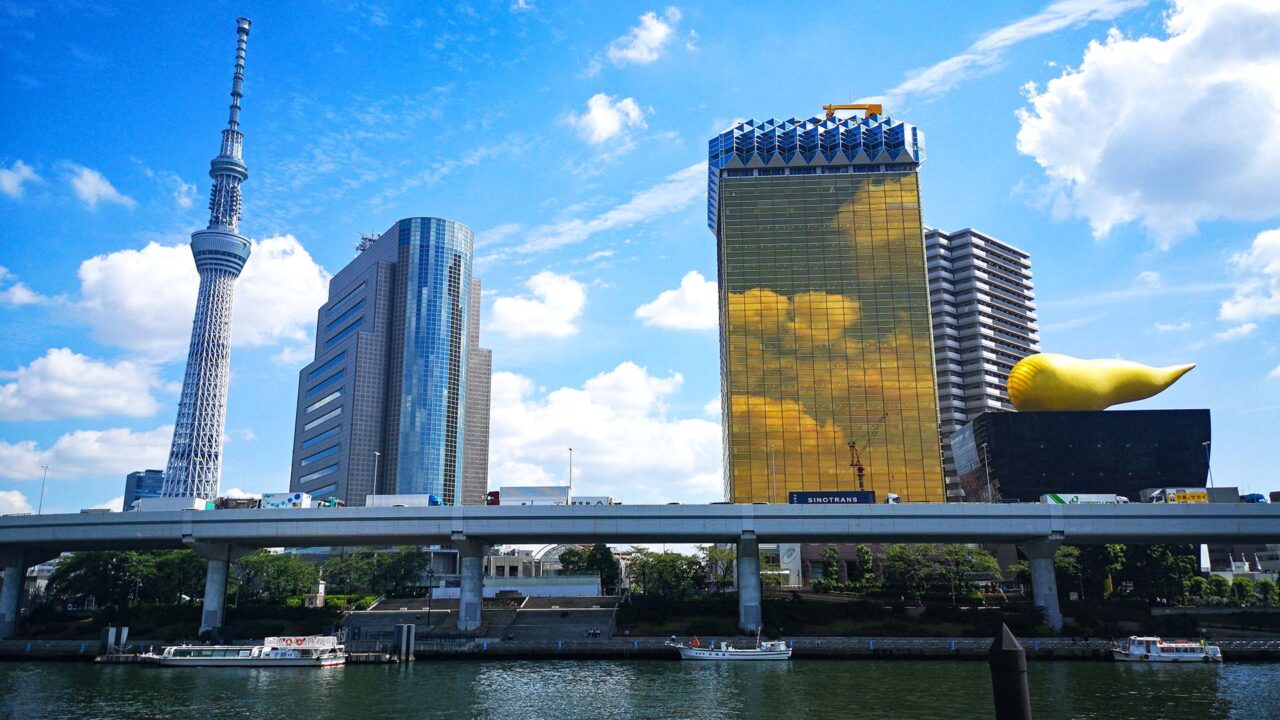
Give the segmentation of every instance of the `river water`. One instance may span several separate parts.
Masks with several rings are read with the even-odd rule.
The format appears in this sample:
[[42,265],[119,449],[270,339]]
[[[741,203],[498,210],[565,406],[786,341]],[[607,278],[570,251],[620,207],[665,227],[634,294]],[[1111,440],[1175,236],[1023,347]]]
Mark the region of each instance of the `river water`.
[[[860,718],[910,718],[960,720],[993,717],[989,673],[984,661],[799,660],[772,664],[706,664],[652,661],[422,661],[404,666],[359,666],[325,669],[185,669],[57,663],[0,663],[0,718],[219,720],[226,718],[329,720],[420,718],[542,720],[684,718]],[[1035,718],[1122,720],[1266,720],[1280,717],[1280,664],[1142,665],[1060,661],[1031,663],[1029,673]]]

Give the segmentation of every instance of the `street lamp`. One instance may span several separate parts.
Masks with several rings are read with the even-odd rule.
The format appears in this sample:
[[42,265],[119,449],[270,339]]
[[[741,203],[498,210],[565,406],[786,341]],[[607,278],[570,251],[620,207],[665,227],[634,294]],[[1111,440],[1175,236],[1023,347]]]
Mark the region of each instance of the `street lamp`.
[[375,494],[379,492],[378,485],[378,476],[380,456],[380,451],[372,451],[375,458],[375,464],[373,476],[373,484],[374,486],[373,491]]
[[427,583],[427,592],[428,606],[427,625],[428,635],[430,635],[432,624],[432,618],[431,614],[432,608],[432,601],[434,593],[434,571],[432,565],[425,570],[425,575]]
[[1205,450],[1207,467],[1208,473],[1209,487],[1214,488],[1211,464],[1210,453],[1210,449],[1211,441],[1205,441],[1201,443]]
[[47,478],[47,476],[50,466],[41,464],[43,471],[42,482],[37,514],[42,514],[43,498],[45,493],[45,489]]

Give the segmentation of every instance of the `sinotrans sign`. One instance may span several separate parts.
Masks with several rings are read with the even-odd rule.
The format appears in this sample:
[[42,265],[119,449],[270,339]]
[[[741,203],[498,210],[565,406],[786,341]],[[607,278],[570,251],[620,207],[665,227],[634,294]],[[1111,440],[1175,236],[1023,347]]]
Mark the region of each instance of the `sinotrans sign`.
[[875,504],[876,498],[874,491],[833,491],[831,492],[789,492],[789,504]]

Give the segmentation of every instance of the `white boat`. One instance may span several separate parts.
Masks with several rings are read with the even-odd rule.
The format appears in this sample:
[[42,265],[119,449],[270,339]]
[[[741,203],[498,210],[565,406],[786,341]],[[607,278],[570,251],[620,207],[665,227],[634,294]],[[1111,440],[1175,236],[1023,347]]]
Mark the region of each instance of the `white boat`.
[[703,647],[695,639],[694,643],[666,642],[667,645],[676,649],[683,660],[738,661],[763,661],[786,660],[790,658],[792,650],[785,641],[772,641],[758,642],[755,648],[731,648],[726,642],[722,642],[717,646],[713,644]]
[[1115,660],[1123,662],[1160,662],[1191,663],[1222,662],[1223,658],[1219,647],[1200,641],[1166,641],[1156,636],[1131,636],[1126,640],[1113,644],[1112,652]]
[[250,646],[215,645],[185,645],[165,647],[161,654],[154,656],[154,661],[157,665],[200,667],[327,667],[344,665],[346,660],[345,648],[332,636],[267,637],[262,645]]

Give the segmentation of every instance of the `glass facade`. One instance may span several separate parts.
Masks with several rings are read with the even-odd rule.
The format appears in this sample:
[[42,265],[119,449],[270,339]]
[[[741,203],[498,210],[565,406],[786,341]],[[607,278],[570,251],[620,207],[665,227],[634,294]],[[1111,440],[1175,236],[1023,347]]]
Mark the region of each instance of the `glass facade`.
[[400,223],[399,231],[404,312],[402,381],[396,483],[396,494],[435,494],[446,504],[460,504],[467,355],[467,343],[473,247],[472,230],[458,223],[434,218],[414,218]]
[[[903,501],[940,502],[944,499],[930,317],[916,164],[854,164],[839,149],[819,167],[769,168],[758,152],[729,144],[749,123],[712,141],[715,228],[718,239],[723,414],[725,437],[725,496],[730,502],[787,502],[788,491],[871,490],[899,495]],[[732,148],[744,169],[716,160],[717,146]],[[794,123],[803,137],[805,125],[833,125],[839,137],[840,121]],[[774,136],[768,141],[782,147],[786,139]]]

